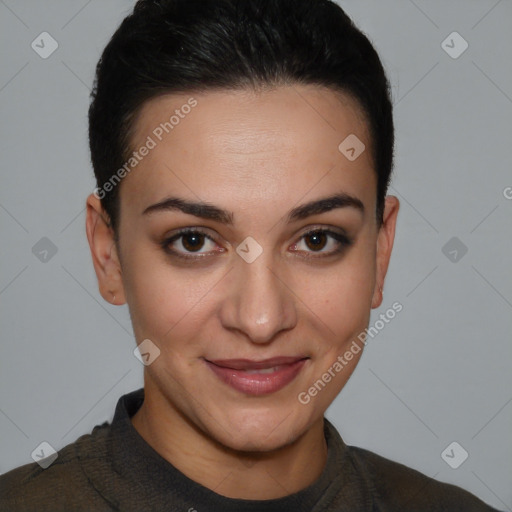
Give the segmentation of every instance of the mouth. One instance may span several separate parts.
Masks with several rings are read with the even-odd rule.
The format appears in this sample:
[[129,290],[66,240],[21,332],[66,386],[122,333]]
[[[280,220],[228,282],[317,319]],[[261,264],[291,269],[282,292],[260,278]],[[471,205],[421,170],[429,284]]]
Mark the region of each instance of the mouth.
[[307,357],[277,357],[260,361],[242,359],[220,360],[204,360],[207,365],[220,380],[236,390],[249,395],[263,395],[273,393],[278,391],[294,380],[301,371],[309,358]]

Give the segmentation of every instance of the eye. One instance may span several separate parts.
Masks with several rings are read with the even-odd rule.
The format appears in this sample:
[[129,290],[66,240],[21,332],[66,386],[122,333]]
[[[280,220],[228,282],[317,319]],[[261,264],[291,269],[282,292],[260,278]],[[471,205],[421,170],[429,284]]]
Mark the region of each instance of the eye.
[[[221,248],[216,249],[217,245],[214,239],[205,232],[199,228],[185,228],[170,237],[165,239],[161,244],[164,250],[170,255],[189,260],[198,259],[210,256],[216,253],[225,252],[225,249]],[[317,228],[309,231],[301,236],[299,241],[292,245],[292,251],[305,253],[307,258],[325,257],[341,253],[352,244],[352,240],[345,234],[326,229]]]
[[[217,252],[223,252],[225,249],[215,250],[216,243],[213,238],[198,228],[193,229],[183,229],[171,237],[163,241],[162,245],[165,251],[173,255],[184,258],[192,259],[205,257],[208,253]],[[200,251],[205,248],[208,249],[204,252]],[[187,256],[187,254],[191,254],[191,256]],[[193,253],[197,256],[192,256]]]
[[[299,242],[295,243],[292,247],[294,251],[302,251],[311,254],[317,253],[321,256],[328,256],[340,253],[345,249],[352,244],[351,239],[344,234],[325,229],[315,229],[303,234]],[[307,257],[317,257],[308,255]]]

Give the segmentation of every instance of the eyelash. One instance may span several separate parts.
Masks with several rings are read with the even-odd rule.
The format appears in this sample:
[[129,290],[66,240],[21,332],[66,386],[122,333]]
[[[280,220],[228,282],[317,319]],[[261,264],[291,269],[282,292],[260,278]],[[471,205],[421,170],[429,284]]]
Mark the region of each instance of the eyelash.
[[[314,234],[323,234],[335,240],[338,244],[337,248],[327,253],[318,252],[318,256],[313,255],[303,256],[306,259],[313,259],[324,258],[340,254],[352,244],[354,241],[344,234],[323,228],[314,228],[301,235],[298,241],[293,244],[294,246],[298,245],[300,241]],[[179,258],[183,260],[196,261],[209,256],[209,253],[200,253],[194,256],[187,256],[183,253],[173,250],[169,246],[184,236],[192,234],[201,234],[211,241],[215,243],[215,240],[203,230],[200,228],[185,228],[180,230],[172,236],[162,241],[161,245],[164,251],[173,257]],[[315,254],[315,250],[308,253],[305,254]],[[225,252],[223,250],[214,252]],[[195,253],[186,253],[190,255]]]

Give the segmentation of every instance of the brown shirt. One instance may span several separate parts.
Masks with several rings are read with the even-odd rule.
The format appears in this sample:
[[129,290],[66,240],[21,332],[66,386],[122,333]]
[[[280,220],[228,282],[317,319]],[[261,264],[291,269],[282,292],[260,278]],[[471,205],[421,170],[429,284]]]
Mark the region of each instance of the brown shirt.
[[57,459],[45,470],[36,463],[27,464],[0,476],[0,511],[36,511],[40,512],[101,511],[252,512],[281,512],[382,511],[397,512],[448,511],[481,512],[494,510],[471,494],[457,487],[434,480],[416,471],[362,449],[345,445],[335,428],[325,419],[324,428],[328,449],[328,459],[325,469],[317,481],[302,491],[280,499],[252,501],[226,498],[189,479],[150,447],[134,428],[130,420],[143,402],[145,390],[141,389],[119,398],[112,424],[105,423],[94,428],[91,434],[84,435],[59,451]]

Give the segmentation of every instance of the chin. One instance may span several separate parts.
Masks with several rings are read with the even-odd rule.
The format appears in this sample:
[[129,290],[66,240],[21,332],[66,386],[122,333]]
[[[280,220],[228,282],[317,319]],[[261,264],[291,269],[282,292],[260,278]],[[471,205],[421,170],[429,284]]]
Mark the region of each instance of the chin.
[[[310,426],[306,418],[300,418],[294,410],[281,412],[272,415],[259,411],[238,411],[231,415],[225,415],[223,421],[211,426],[216,427],[214,436],[218,442],[231,449],[236,451],[249,452],[253,451],[262,452],[270,452],[291,444],[307,431]],[[220,423],[222,428],[218,428]]]
[[228,437],[223,440],[219,440],[223,445],[232,450],[238,452],[258,452],[262,453],[275,451],[293,443],[296,439],[295,435],[282,433],[279,435],[273,436],[269,436],[267,432],[262,433],[252,432],[241,432],[242,435],[236,438],[232,437]]

